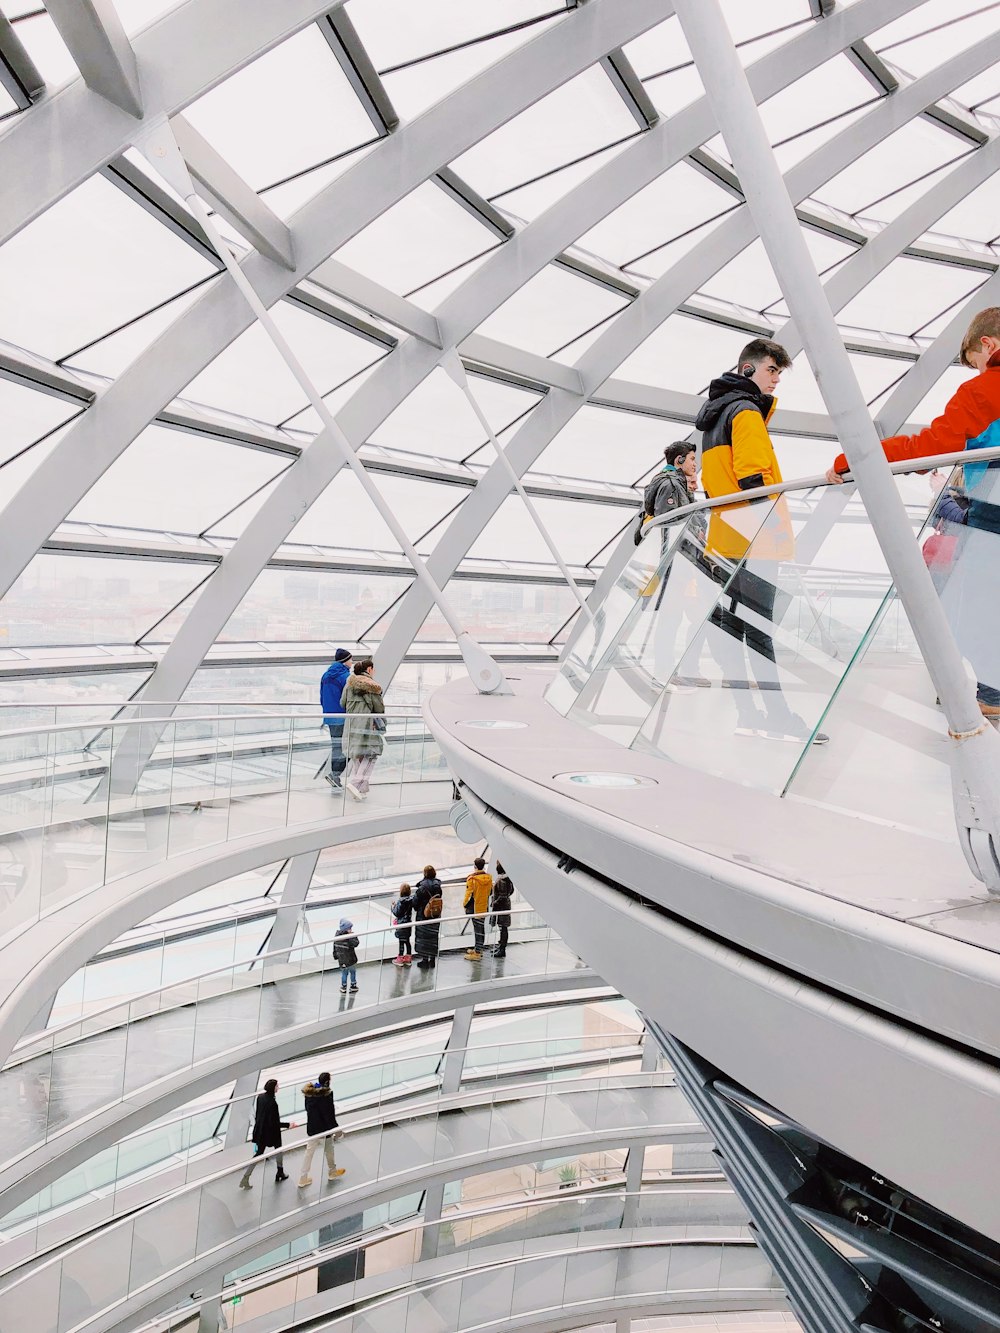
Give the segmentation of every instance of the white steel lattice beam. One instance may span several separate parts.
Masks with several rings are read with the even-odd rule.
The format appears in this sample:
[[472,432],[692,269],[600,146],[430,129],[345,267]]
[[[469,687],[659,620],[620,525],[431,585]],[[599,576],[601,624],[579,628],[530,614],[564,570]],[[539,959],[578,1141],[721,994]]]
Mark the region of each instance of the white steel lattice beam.
[[[672,119],[656,128],[560,201],[495,254],[436,313],[447,344],[460,343],[494,309],[581,233],[709,137],[714,126],[702,101]],[[192,607],[146,689],[142,699],[169,702],[178,699],[217,634],[302,511],[317,497],[339,470],[338,458],[319,436],[308,452],[314,475],[284,478],[255,516]],[[755,87],[761,97],[768,96],[824,60],[857,35],[913,5],[913,0],[862,0],[839,19],[809,33],[755,64]],[[356,448],[441,359],[432,350],[406,342],[380,365],[337,417]],[[510,486],[500,463],[488,472],[485,502],[479,489],[462,505],[470,520],[455,519],[444,538],[455,538],[446,560],[432,561],[448,578]],[[380,671],[390,676],[427,612],[408,593],[390,629],[392,643],[380,653]],[[544,421],[551,405],[547,399],[532,415]],[[732,256],[720,251],[709,269],[713,271]],[[520,476],[528,463],[507,451]],[[579,395],[564,392],[562,396],[581,404]]]
[[138,67],[135,54],[111,0],[48,0],[46,8],[88,87],[130,116],[140,117],[144,114]]

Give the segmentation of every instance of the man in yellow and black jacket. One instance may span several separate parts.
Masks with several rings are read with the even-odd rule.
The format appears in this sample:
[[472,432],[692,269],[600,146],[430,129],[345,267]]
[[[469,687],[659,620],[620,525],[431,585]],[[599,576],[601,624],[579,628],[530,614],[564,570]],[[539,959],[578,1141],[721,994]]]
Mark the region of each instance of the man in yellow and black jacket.
[[[736,702],[737,734],[798,742],[806,741],[812,729],[790,709],[780,686],[773,640],[758,622],[775,620],[775,563],[794,557],[794,541],[790,518],[783,496],[774,501],[740,504],[711,512],[706,541],[708,563],[726,590],[710,621],[722,632],[713,636]],[[776,407],[774,392],[791,359],[784,347],[772,340],[758,337],[741,350],[736,372],[727,372],[714,380],[695,424],[702,433],[702,484],[709,499],[781,483],[783,479],[767,425]],[[758,692],[765,714],[759,713],[753,694]],[[812,743],[821,743],[829,738],[817,732]]]

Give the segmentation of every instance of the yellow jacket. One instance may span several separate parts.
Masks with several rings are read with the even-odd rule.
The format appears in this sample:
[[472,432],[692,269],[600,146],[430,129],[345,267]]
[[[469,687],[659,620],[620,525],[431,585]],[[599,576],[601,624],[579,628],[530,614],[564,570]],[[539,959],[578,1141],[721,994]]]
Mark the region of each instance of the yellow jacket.
[[[709,498],[738,494],[740,490],[782,483],[783,478],[767,427],[777,400],[760,392],[752,382],[731,372],[714,380],[695,425],[703,432],[702,459],[702,483]],[[790,518],[783,496],[774,503],[759,501],[754,504],[734,504],[730,509],[711,511],[706,549],[730,559],[740,560],[753,541],[752,558],[779,560],[794,557],[794,542]]]
[[473,899],[473,914],[479,915],[487,913],[493,885],[492,876],[487,872],[475,872],[467,878],[467,891],[463,906]]

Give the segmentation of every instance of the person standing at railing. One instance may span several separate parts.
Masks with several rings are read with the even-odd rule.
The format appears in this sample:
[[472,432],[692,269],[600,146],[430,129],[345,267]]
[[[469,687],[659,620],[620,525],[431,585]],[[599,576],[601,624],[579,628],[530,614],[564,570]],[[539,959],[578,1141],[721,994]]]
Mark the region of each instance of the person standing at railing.
[[322,1144],[328,1170],[328,1184],[345,1175],[345,1168],[337,1168],[333,1139],[343,1137],[343,1132],[339,1130],[329,1072],[321,1072],[316,1081],[307,1083],[302,1088],[307,1117],[307,1142],[300,1176],[297,1184],[300,1189],[313,1184],[309,1173],[316,1150]]
[[[272,1148],[280,1149],[282,1145],[281,1129],[294,1128],[294,1123],[282,1121],[276,1097],[279,1082],[273,1078],[266,1081],[263,1091],[258,1094],[255,1103],[255,1116],[251,1140],[254,1146],[255,1157]],[[250,1190],[252,1186],[250,1179],[257,1163],[254,1159],[246,1169],[239,1183],[241,1189]],[[279,1152],[274,1159],[276,1167],[275,1182],[280,1183],[288,1178],[283,1168],[283,1154]]]
[[422,969],[435,967],[439,950],[440,918],[443,905],[443,897],[438,895],[430,898],[424,908],[422,917],[418,919],[415,931],[415,951],[417,955],[417,966]]
[[491,901],[492,923],[498,927],[499,933],[498,941],[493,950],[493,958],[501,958],[505,956],[509,930],[512,902],[513,886],[501,863],[497,861],[495,866],[497,877],[493,886]]
[[480,857],[474,860],[474,871],[467,879],[467,891],[464,903],[466,913],[471,915],[474,933],[474,946],[466,952],[465,957],[471,961],[481,961],[485,940],[485,922],[493,886],[492,876],[485,870],[485,860]]
[[328,667],[321,680],[320,693],[321,706],[324,716],[323,720],[329,731],[331,739],[331,757],[330,770],[326,777],[331,786],[340,789],[341,777],[347,764],[342,745],[345,718],[341,700],[345,686],[350,675],[353,659],[349,650],[342,647],[336,650],[334,662]]
[[373,680],[373,659],[366,657],[355,662],[352,675],[347,680],[341,698],[341,705],[348,717],[345,729],[345,747],[350,763],[345,776],[346,789],[356,801],[363,801],[368,796],[371,776],[375,765],[384,748],[383,735],[386,729],[385,712],[381,686]]
[[[963,468],[968,508],[949,571],[942,580],[941,599],[960,651],[970,662],[977,677],[979,710],[996,726],[1000,721],[1000,617],[997,613],[997,558],[1000,553],[1000,466],[997,461],[977,463],[970,459]],[[961,384],[931,425],[916,434],[891,436],[881,442],[889,462],[1000,446],[1000,307],[988,307],[975,314],[961,343],[959,362],[978,373]],[[839,454],[825,476],[833,484],[842,484],[849,469],[845,454]]]
[[410,949],[412,933],[412,920],[414,909],[414,901],[409,883],[403,883],[400,887],[400,896],[393,904],[391,909],[396,925],[395,935],[398,941],[398,952],[393,961],[396,966],[410,966],[412,961]]
[[[714,577],[726,587],[709,620],[717,629],[713,642],[734,694],[737,713],[736,735],[804,743],[812,729],[789,706],[781,689],[772,637],[755,622],[776,622],[777,564],[794,556],[794,537],[784,497],[757,507],[735,506],[711,511],[705,549]],[[708,397],[695,422],[702,433],[702,482],[707,496],[713,499],[783,481],[767,425],[776,407],[774,392],[791,359],[785,348],[773,340],[757,337],[741,350],[737,372],[728,372],[711,382]],[[753,700],[750,676],[757,687],[766,713],[762,718]],[[813,744],[829,740],[822,732],[814,734]]]
[[358,993],[356,968],[358,960],[357,949],[359,945],[358,937],[353,934],[353,923],[347,919],[341,919],[334,939],[333,950],[335,959],[341,970],[341,994],[347,993],[349,975],[351,993]]
[[433,897],[443,898],[443,891],[441,881],[436,875],[435,866],[427,864],[423,869],[423,878],[418,882],[414,896],[414,916],[417,921],[423,919],[427,905]]

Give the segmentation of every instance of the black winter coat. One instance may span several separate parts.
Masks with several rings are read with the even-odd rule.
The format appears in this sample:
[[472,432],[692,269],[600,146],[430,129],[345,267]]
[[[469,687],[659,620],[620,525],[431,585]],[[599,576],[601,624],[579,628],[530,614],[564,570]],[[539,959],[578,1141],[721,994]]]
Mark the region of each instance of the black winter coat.
[[430,957],[436,957],[439,951],[439,944],[440,920],[421,920],[416,923],[414,949],[417,956]]
[[255,1116],[252,1135],[252,1141],[260,1152],[273,1148],[280,1148],[282,1144],[281,1130],[289,1127],[289,1122],[282,1122],[276,1097],[271,1093],[264,1091],[257,1095],[255,1106]]
[[413,897],[415,919],[419,921],[423,917],[424,909],[433,896],[443,896],[441,882],[436,876],[434,878],[422,878],[417,885]]
[[311,1136],[326,1133],[337,1127],[337,1121],[332,1090],[330,1086],[324,1087],[310,1081],[302,1087],[307,1117],[307,1134]]

